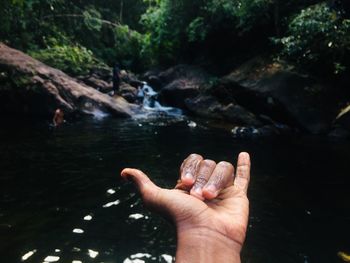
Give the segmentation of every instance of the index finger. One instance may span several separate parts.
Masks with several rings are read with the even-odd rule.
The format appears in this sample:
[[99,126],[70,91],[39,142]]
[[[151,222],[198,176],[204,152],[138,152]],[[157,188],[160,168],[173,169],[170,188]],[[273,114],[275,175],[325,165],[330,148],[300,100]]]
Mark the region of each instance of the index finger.
[[249,154],[245,152],[241,152],[238,157],[236,172],[236,173],[234,181],[234,185],[243,190],[246,194],[247,192],[250,179],[250,171],[251,165],[250,158]]

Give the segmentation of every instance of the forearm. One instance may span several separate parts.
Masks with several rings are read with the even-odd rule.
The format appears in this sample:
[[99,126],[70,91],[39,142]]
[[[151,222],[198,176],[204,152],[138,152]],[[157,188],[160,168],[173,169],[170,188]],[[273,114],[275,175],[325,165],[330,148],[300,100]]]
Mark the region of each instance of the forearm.
[[197,229],[193,230],[184,230],[178,231],[177,238],[177,242],[176,263],[200,263],[204,262],[209,263],[223,262],[234,263],[240,263],[240,257],[241,245],[225,236],[218,233],[212,230],[208,229]]

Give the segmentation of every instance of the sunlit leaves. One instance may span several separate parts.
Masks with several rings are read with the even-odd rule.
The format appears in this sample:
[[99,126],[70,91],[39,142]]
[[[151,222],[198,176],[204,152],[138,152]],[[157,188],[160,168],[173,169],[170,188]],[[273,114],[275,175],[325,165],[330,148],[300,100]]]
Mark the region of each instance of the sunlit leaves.
[[57,42],[56,44],[45,49],[39,50],[31,53],[32,56],[45,63],[54,67],[62,70],[68,73],[77,74],[83,74],[88,72],[90,68],[99,64],[100,62],[94,57],[92,52],[86,48],[79,45],[61,45]]
[[91,7],[90,7],[83,12],[83,13],[85,25],[90,29],[93,30],[100,31],[102,27],[101,14],[95,8]]

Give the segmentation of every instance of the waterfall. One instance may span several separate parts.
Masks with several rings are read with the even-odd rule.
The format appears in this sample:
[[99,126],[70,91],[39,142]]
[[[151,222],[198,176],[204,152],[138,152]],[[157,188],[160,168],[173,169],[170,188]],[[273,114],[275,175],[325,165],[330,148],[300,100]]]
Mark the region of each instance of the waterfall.
[[143,82],[143,86],[139,88],[138,93],[138,97],[143,100],[142,101],[142,107],[146,115],[149,114],[157,114],[164,115],[177,116],[182,115],[182,111],[178,108],[162,106],[157,100],[158,93],[150,86],[145,82]]

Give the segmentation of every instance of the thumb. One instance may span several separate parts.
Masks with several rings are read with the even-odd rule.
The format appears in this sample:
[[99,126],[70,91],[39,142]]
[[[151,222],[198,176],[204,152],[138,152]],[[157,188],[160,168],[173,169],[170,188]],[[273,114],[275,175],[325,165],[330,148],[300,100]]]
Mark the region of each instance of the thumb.
[[158,198],[156,198],[161,188],[154,184],[145,173],[137,169],[127,168],[126,168],[122,170],[121,175],[124,179],[133,181],[138,189],[142,197],[142,198],[146,205],[150,205],[151,206],[155,205],[156,199]]

